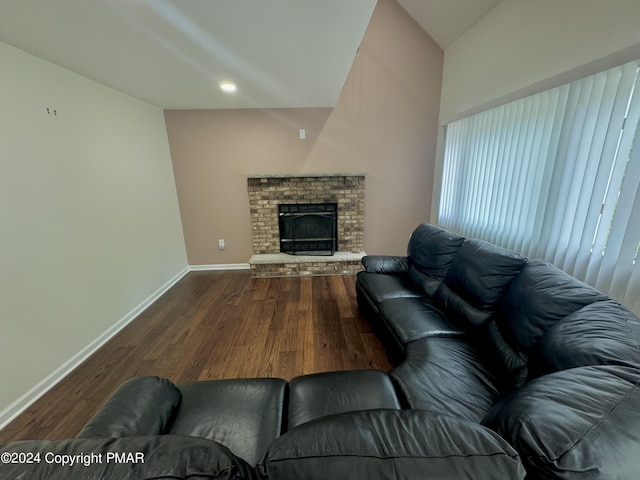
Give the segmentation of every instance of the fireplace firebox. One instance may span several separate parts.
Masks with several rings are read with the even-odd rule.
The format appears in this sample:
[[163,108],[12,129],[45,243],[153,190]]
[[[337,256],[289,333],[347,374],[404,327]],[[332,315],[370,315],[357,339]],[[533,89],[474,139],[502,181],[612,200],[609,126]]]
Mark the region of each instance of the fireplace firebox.
[[316,204],[278,204],[278,212],[280,239],[280,252],[295,255],[321,255],[332,256],[337,250],[337,203],[318,203]]

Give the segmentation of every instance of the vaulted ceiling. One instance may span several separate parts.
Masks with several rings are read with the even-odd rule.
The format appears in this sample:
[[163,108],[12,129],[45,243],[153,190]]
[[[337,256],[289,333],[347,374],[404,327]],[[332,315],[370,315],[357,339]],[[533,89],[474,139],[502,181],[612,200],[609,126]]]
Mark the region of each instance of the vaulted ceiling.
[[[0,18],[0,40],[84,76],[162,108],[221,108],[332,107],[336,102],[377,0],[55,0],[3,0]],[[501,0],[396,0],[442,48],[446,48]],[[220,91],[219,84],[226,81],[236,83],[238,91],[230,95]]]

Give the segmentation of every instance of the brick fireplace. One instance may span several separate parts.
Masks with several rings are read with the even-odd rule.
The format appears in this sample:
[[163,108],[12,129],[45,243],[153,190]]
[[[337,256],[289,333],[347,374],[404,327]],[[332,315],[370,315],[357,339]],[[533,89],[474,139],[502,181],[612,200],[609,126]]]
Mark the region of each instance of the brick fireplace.
[[[252,276],[259,277],[298,275],[347,274],[355,273],[361,269],[360,259],[364,254],[364,187],[365,175],[361,173],[341,173],[337,174],[267,175],[253,175],[248,177],[248,187],[254,255],[250,260]],[[314,203],[336,203],[338,212],[337,225],[337,251],[332,257],[323,256],[289,255],[280,251],[278,206],[284,204],[312,204]]]

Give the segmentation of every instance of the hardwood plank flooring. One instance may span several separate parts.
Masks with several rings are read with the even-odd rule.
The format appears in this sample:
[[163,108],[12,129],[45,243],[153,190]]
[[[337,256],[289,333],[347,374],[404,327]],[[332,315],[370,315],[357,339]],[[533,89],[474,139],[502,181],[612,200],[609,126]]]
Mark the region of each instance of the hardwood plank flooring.
[[248,377],[277,377],[289,380],[295,376],[325,371],[371,368],[389,370],[391,366],[380,343],[358,311],[355,294],[355,276],[292,277],[253,279],[247,271],[190,272],[137,318],[0,432],[0,442],[28,439],[60,439],[74,436],[116,387],[129,378],[142,375],[159,375],[178,383],[201,380]]

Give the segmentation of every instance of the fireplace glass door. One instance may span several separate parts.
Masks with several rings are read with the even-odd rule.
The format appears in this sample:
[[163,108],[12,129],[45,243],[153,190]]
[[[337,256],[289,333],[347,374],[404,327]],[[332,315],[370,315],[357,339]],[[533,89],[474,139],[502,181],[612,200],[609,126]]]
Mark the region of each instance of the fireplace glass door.
[[280,252],[296,255],[333,255],[337,248],[337,203],[321,203],[319,204],[282,204],[278,206],[278,212],[280,236]]

